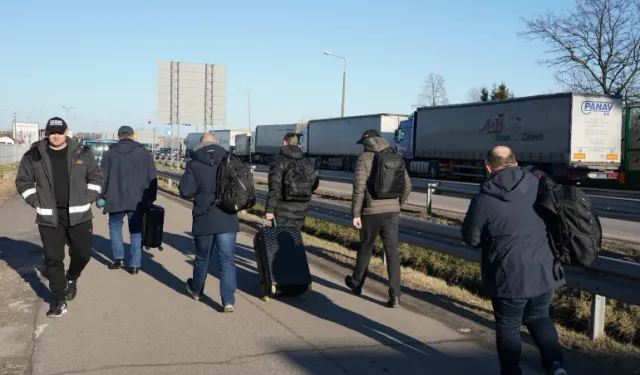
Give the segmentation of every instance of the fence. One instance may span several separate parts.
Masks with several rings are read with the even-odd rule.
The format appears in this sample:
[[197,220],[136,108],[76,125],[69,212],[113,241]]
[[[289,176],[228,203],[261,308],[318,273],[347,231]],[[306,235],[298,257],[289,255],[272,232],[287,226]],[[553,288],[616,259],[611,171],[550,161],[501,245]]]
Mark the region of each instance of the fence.
[[[567,286],[593,294],[592,305],[592,314],[590,322],[590,335],[593,340],[604,334],[606,297],[636,305],[640,305],[640,264],[606,257],[598,257],[595,263],[589,268],[567,266],[564,271],[567,276]],[[480,252],[470,248],[463,243],[460,232],[461,228],[402,217],[400,223],[399,241],[479,263],[480,259]],[[350,207],[321,200],[311,200],[309,207],[309,215],[319,219],[346,226],[351,226],[351,214]],[[158,175],[167,179],[170,185],[181,178],[181,173],[158,170]],[[267,191],[263,189],[257,189],[258,198],[262,202],[266,200]]]
[[29,150],[30,146],[28,145],[0,145],[0,165],[4,165],[19,162],[24,154]]

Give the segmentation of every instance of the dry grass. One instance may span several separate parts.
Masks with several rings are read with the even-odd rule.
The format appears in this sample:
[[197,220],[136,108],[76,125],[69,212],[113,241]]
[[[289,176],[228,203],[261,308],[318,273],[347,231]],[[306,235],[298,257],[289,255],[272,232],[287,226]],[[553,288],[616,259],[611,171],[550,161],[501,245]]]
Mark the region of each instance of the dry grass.
[[15,177],[18,166],[15,162],[14,164],[0,165],[0,200],[4,200],[9,198],[15,196],[16,192],[15,183]]
[[[625,357],[636,356],[640,369],[640,307],[608,299],[605,330],[607,337],[594,342],[590,341],[587,336],[590,313],[591,296],[585,293],[567,288],[560,288],[556,294],[552,311],[553,318],[558,323],[563,344],[567,347],[599,355],[607,354]],[[464,302],[465,308],[477,314],[491,318],[485,311],[491,311],[490,301],[482,295],[479,264],[423,248],[402,243],[399,247],[403,268],[403,285],[412,289],[445,296]],[[320,241],[318,247],[326,251],[329,256],[354,260],[355,251],[359,246],[359,235],[356,229],[307,217],[304,228],[308,241]],[[381,244],[379,239],[376,244],[376,259],[372,264],[372,272],[384,276],[386,271],[379,265],[381,254]],[[261,204],[243,214],[245,219],[258,221],[263,212]]]

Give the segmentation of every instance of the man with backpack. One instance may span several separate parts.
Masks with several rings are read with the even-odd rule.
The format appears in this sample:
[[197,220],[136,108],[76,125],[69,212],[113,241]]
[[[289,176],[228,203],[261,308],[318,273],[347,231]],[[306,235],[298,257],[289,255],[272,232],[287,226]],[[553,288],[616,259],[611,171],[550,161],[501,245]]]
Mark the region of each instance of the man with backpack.
[[480,187],[480,192],[471,201],[461,228],[463,239],[469,246],[482,249],[481,262],[482,280],[485,291],[492,300],[496,325],[496,342],[502,375],[522,375],[519,365],[521,353],[520,329],[522,324],[526,325],[540,351],[543,368],[551,375],[567,375],[562,367],[563,359],[557,331],[548,314],[555,289],[563,285],[564,279],[553,277],[554,257],[550,248],[546,225],[537,206],[540,177],[519,166],[511,150],[504,146],[497,146],[487,153],[485,165],[489,178]]
[[[223,171],[228,154],[224,148],[218,144],[218,139],[212,134],[207,132],[202,135],[199,143],[194,148],[191,154],[192,159],[188,161],[183,175],[179,183],[179,191],[181,196],[188,199],[193,198],[193,216],[192,229],[196,250],[193,271],[193,276],[186,281],[186,290],[193,299],[198,300],[202,297],[209,268],[209,264],[213,251],[217,247],[219,253],[220,269],[220,291],[224,312],[233,312],[235,308],[235,294],[237,286],[235,257],[236,239],[239,228],[237,211],[226,205],[235,197],[224,193],[223,202],[219,202],[220,192],[224,186],[217,186],[226,182],[220,175]],[[248,187],[253,191],[254,187]]]
[[401,286],[400,263],[398,245],[398,231],[401,208],[411,192],[412,185],[402,157],[394,152],[386,140],[375,129],[365,130],[357,144],[364,145],[364,152],[359,156],[354,174],[352,206],[353,225],[360,230],[361,247],[358,253],[355,267],[352,275],[345,277],[345,284],[357,295],[361,294],[366,275],[376,238],[380,235],[386,256],[389,281],[389,298],[387,306],[392,308],[399,306],[399,299],[401,292]]
[[302,150],[298,145],[298,136],[294,133],[287,133],[283,139],[284,145],[280,150],[280,154],[275,156],[268,175],[268,182],[269,192],[265,208],[266,220],[276,219],[276,226],[302,228],[307,213],[308,203],[319,184],[318,175],[309,159],[305,158]]

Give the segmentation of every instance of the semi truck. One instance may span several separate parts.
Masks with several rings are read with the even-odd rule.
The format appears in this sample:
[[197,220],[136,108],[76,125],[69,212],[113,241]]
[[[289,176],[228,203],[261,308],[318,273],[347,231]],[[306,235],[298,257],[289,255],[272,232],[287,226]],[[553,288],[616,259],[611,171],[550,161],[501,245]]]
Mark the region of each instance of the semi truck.
[[303,128],[300,142],[303,152],[314,162],[316,169],[341,169],[347,171],[354,171],[358,157],[363,151],[363,146],[357,143],[365,130],[376,129],[389,143],[391,147],[395,149],[394,135],[401,121],[408,119],[408,115],[381,113],[377,114],[343,117],[312,120]]
[[250,131],[242,130],[214,130],[213,133],[217,138],[220,146],[224,148],[228,151],[233,152],[236,146],[236,136],[241,134],[246,135],[252,134]]
[[255,145],[254,141],[256,132],[251,132],[251,135],[245,134],[237,134],[235,137],[235,148],[234,153],[243,161],[247,162],[251,161],[251,157],[255,152]]
[[406,120],[401,122],[395,134],[398,153],[402,154],[412,175],[436,178],[449,177],[461,179],[487,178],[484,163],[487,152],[494,146],[503,145],[510,147],[520,165],[531,165],[541,170],[558,182],[569,183],[579,183],[590,179],[617,180],[621,157],[621,143],[622,99],[618,97],[572,93],[559,93],[517,98],[508,100],[417,108]]
[[252,141],[255,145],[255,151],[252,156],[252,161],[255,162],[265,164],[271,161],[275,155],[279,154],[280,150],[283,145],[284,136],[289,133],[301,134],[302,129],[308,124],[305,123],[295,123],[291,124],[284,124],[262,125],[256,126],[255,136]]
[[189,158],[191,157],[191,153],[194,147],[199,143],[200,143],[200,139],[204,133],[188,133],[184,140],[185,157]]

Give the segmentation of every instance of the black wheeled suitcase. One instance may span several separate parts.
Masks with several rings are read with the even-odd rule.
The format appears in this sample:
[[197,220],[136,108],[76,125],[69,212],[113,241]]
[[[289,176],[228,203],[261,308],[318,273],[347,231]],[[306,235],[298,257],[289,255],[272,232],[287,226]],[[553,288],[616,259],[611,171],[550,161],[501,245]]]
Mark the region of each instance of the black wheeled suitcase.
[[143,239],[143,245],[146,251],[152,248],[157,248],[161,251],[163,250],[162,243],[163,231],[165,212],[164,208],[158,205],[151,204],[148,210],[144,215],[143,222],[143,231],[142,235]]
[[254,247],[263,298],[267,302],[270,296],[282,295],[295,296],[303,294],[311,288],[312,281],[301,230],[295,227],[278,227],[276,222],[274,227],[265,226],[263,218],[263,226],[259,229],[254,238]]

